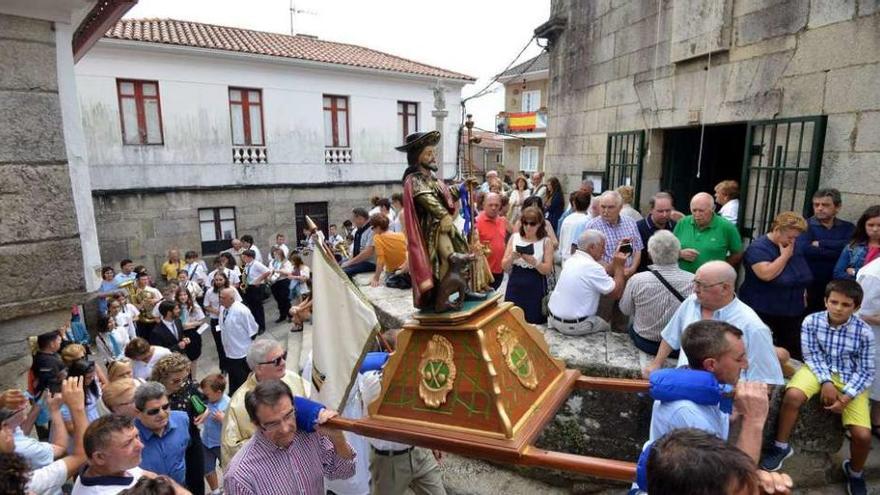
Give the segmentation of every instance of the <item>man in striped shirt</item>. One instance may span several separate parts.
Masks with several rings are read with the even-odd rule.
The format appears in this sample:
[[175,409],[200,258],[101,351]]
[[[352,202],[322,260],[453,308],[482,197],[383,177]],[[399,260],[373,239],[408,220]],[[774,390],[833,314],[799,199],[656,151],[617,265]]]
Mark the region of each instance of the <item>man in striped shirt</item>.
[[355,453],[345,439],[341,431],[318,426],[315,433],[307,433],[297,430],[293,396],[288,386],[279,380],[269,380],[260,383],[246,395],[245,404],[250,420],[257,428],[256,433],[233,458],[224,478],[224,487],[226,495],[288,495],[292,494],[311,495],[321,495],[325,494],[324,479],[347,479],[355,474]]
[[825,302],[827,310],[807,316],[802,325],[802,344],[805,363],[791,379],[788,385],[780,412],[776,440],[761,461],[761,468],[771,471],[780,469],[784,461],[794,453],[788,441],[792,429],[797,420],[799,408],[817,393],[821,393],[821,402],[826,410],[842,415],[843,424],[851,433],[851,457],[843,463],[848,493],[852,495],[867,493],[862,471],[871,447],[872,434],[867,389],[871,386],[874,376],[875,341],[872,329],[854,313],[859,309],[864,293],[856,281],[835,280],[827,284]]

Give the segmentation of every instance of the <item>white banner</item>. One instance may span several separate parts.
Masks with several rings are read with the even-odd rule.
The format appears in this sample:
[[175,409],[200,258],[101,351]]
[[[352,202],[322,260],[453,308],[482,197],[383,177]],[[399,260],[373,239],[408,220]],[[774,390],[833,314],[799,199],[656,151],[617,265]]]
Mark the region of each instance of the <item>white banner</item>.
[[324,242],[323,235],[319,232],[316,236],[316,248],[312,255],[313,327],[313,357],[312,378],[313,392],[311,398],[339,411],[344,409],[348,394],[355,379],[365,352],[369,350],[380,327],[373,307],[347,277],[326,249],[320,249]]

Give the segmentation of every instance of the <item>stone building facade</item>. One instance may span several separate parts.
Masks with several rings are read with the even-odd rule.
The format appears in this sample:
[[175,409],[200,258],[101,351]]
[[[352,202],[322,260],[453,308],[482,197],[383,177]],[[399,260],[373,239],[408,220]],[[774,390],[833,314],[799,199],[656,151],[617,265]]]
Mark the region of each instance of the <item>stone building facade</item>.
[[95,274],[100,262],[76,92],[74,61],[88,50],[89,25],[98,27],[105,22],[115,22],[134,2],[112,1],[57,2],[53,0],[32,0],[27,2],[5,2],[0,5],[0,114],[0,182],[0,350],[0,389],[23,385],[31,362],[27,338],[62,326],[71,320],[71,307],[85,301],[99,283]]
[[741,217],[747,236],[762,233],[771,214],[782,209],[804,210],[809,194],[818,187],[836,187],[844,193],[843,217],[853,220],[868,206],[880,202],[880,188],[876,179],[880,160],[880,4],[875,0],[806,1],[800,0],[600,0],[593,1],[553,0],[551,19],[535,31],[549,42],[550,111],[545,158],[547,174],[563,176],[568,189],[575,187],[585,174],[605,174],[606,188],[628,183],[640,190],[639,204],[644,208],[653,192],[662,189],[675,193],[677,208],[686,210],[689,197],[697,191],[711,191],[718,181],[731,178],[743,182]]
[[[77,66],[76,71],[102,261],[115,265],[126,257],[156,273],[170,247],[198,251],[209,259],[228,246],[231,238],[250,234],[265,256],[281,231],[291,244],[302,239],[303,218],[307,213],[322,229],[350,218],[352,207],[370,207],[369,198],[398,192],[407,157],[394,149],[408,133],[433,129],[437,123],[431,114],[438,104],[458,108],[461,87],[473,78],[364,48],[319,40],[310,36],[292,36],[180,21],[131,19],[118,22]],[[458,123],[447,119],[443,124],[442,167],[448,177],[455,174]]]

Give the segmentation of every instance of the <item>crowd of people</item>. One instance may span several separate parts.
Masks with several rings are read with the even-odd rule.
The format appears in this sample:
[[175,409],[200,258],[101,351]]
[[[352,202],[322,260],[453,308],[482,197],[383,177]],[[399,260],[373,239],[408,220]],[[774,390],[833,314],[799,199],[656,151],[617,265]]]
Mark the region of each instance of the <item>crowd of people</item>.
[[[729,180],[691,198],[689,215],[675,210],[673,197],[664,191],[653,195],[643,216],[633,203],[633,188],[626,186],[596,195],[588,180],[566,198],[559,180],[537,173],[504,180],[491,171],[469,199],[474,218],[461,211],[454,228],[475,228],[496,290],[504,286],[504,298],[522,309],[526,321],[574,338],[599,332],[626,332],[643,357],[645,379],[666,366],[669,358],[736,388],[733,406],[742,429],[735,445],[725,445],[730,429],[730,410],[687,400],[656,401],[643,459],[647,478],[638,488],[688,486],[712,462],[686,462],[699,444],[725,450],[734,461],[723,472],[753,486],[787,486],[791,480],[774,473],[795,450],[788,442],[800,408],[814,395],[849,428],[852,453],[844,466],[849,493],[865,493],[863,470],[873,436],[880,436],[880,380],[874,380],[875,339],[880,323],[880,206],[869,207],[854,225],[837,217],[843,200],[835,189],[821,189],[813,196],[813,215],[807,219],[794,212],[780,212],[765,233],[745,246],[735,223],[740,219],[737,183]],[[325,485],[337,494],[397,493],[409,486],[426,493],[445,494],[435,453],[408,445],[358,437],[320,426],[338,413],[310,400],[310,370],[288,366],[286,345],[266,336],[266,299],[273,298],[279,314],[276,323],[291,322],[291,332],[300,332],[312,313],[311,273],[300,250],[291,249],[280,232],[264,257],[251,235],[240,236],[208,266],[195,251],[170,250],[156,277],[130,260],[102,269],[93,339],[76,327],[47,332],[36,337],[28,391],[7,390],[0,398],[0,462],[3,493],[59,494],[66,483],[75,495],[95,493],[290,493],[285,487],[298,487],[300,493],[323,493]],[[410,289],[402,197],[396,193],[389,198],[372,198],[372,209],[355,208],[340,229],[331,224],[321,247],[312,232],[304,232],[304,249],[328,249],[348,277],[367,272],[370,286]],[[768,415],[768,386],[786,386],[775,442],[761,453],[761,434]],[[361,414],[378,391],[382,368],[362,369],[354,397]],[[196,381],[206,331],[216,345],[218,369],[204,369]],[[682,467],[670,478],[669,465],[696,469],[691,478]]]

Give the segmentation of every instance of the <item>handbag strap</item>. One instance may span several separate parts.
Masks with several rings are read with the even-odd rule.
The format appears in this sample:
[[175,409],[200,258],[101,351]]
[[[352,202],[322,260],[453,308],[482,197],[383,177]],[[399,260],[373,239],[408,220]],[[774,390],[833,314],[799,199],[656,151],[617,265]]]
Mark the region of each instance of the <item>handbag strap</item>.
[[648,270],[677,298],[682,303],[686,298],[678,291],[657,271],[649,268]]

